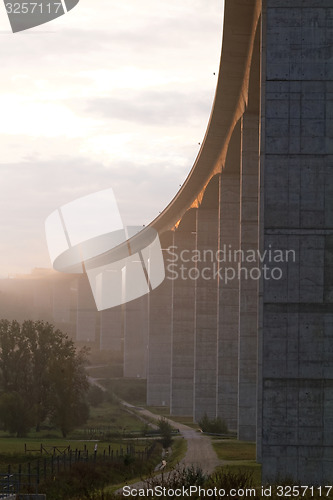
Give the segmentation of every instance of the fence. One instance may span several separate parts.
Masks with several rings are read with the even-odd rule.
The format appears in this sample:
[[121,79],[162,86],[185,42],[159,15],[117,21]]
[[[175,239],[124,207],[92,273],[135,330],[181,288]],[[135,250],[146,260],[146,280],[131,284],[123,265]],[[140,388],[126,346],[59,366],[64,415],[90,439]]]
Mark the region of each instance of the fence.
[[[10,494],[18,494],[23,491],[30,493],[38,494],[39,485],[41,481],[45,480],[50,477],[55,477],[62,472],[69,470],[74,464],[82,462],[90,463],[103,462],[116,463],[123,462],[126,456],[132,457],[142,461],[149,459],[155,446],[154,443],[149,447],[147,447],[143,450],[135,450],[135,446],[131,444],[123,448],[113,450],[110,445],[104,449],[102,453],[93,452],[89,452],[86,447],[82,450],[73,450],[69,447],[50,447],[53,451],[52,455],[43,458],[42,455],[46,448],[41,445],[41,449],[33,451],[40,451],[41,457],[35,460],[15,466],[8,465],[6,473],[0,473],[0,498],[4,498]],[[26,452],[31,451],[25,446]]]

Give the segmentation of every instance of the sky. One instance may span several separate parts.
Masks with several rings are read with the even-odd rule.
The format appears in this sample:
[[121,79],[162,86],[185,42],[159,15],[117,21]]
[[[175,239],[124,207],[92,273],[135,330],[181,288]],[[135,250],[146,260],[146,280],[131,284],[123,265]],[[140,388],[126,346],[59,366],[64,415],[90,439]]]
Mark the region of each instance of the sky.
[[21,273],[29,273],[35,267],[51,267],[45,236],[44,221],[50,213],[65,203],[106,188],[113,189],[124,224],[145,226],[162,211],[175,195],[187,176],[195,160],[205,133],[214,97],[219,65],[222,35],[223,0],[81,0],[73,10],[51,22],[28,31],[12,34],[5,8],[0,6],[0,48],[1,71],[0,88],[0,166],[1,172],[0,195],[0,277]]

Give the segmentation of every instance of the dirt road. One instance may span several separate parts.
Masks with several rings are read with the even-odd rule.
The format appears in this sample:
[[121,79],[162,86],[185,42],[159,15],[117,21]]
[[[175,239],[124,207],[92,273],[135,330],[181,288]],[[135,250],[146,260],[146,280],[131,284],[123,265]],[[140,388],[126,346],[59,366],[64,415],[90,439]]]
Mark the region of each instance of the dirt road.
[[[183,424],[178,423],[169,419],[165,419],[175,428],[178,429],[187,442],[187,451],[185,456],[181,463],[182,465],[189,466],[193,465],[202,469],[204,473],[212,473],[216,467],[223,463],[219,460],[212,446],[210,438]],[[125,403],[125,405],[134,409],[143,416],[157,420],[162,417],[142,408],[134,407]]]

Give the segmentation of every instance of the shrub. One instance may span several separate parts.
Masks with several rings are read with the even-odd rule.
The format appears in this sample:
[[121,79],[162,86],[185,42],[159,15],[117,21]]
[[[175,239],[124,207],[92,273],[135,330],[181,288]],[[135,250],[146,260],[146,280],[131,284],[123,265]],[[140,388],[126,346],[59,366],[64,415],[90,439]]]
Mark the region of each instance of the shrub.
[[163,448],[169,448],[172,442],[172,427],[168,422],[166,419],[163,418],[158,420],[158,425],[162,438],[162,440],[161,440]]
[[202,431],[205,432],[215,434],[227,434],[228,432],[228,428],[226,423],[221,417],[217,417],[213,419],[209,419],[208,415],[205,413],[198,423]]

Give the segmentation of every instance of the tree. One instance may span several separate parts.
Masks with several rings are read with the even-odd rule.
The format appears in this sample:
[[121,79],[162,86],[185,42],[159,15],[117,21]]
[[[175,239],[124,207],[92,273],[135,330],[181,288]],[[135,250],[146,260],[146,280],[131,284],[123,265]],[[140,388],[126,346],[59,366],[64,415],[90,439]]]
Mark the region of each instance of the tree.
[[76,426],[84,422],[88,415],[85,397],[89,386],[84,368],[87,352],[85,348],[77,352],[73,342],[63,332],[55,329],[53,325],[39,321],[26,321],[21,325],[15,321],[0,320],[0,383],[3,395],[0,399],[0,418],[11,432],[21,433],[18,424],[12,423],[8,426],[5,422],[9,422],[9,414],[14,412],[15,405],[22,406],[25,410],[19,413],[21,419],[26,421],[26,425],[35,425],[38,432],[42,422],[49,418],[61,428],[63,435]]
[[172,427],[169,423],[165,418],[162,418],[158,420],[158,425],[160,433],[162,437],[162,440],[161,440],[163,448],[169,448],[172,442]]
[[[0,418],[3,423],[4,429],[12,433],[16,433],[18,437],[24,437],[34,423],[34,415],[31,410],[27,411],[26,405],[21,395],[15,392],[3,393],[0,397]],[[23,414],[25,418],[22,418]]]
[[96,406],[100,406],[105,400],[105,392],[101,388],[96,385],[91,385],[88,394],[88,401],[90,405],[96,407]]

